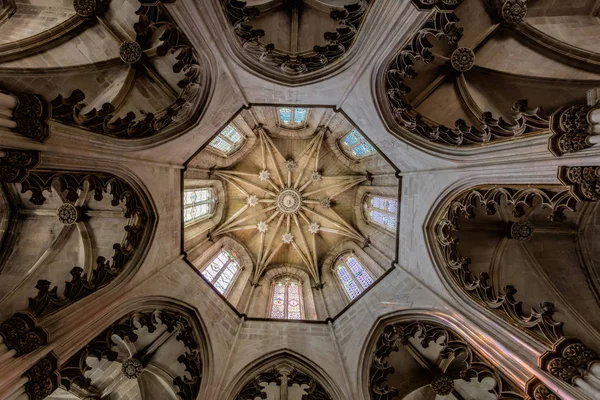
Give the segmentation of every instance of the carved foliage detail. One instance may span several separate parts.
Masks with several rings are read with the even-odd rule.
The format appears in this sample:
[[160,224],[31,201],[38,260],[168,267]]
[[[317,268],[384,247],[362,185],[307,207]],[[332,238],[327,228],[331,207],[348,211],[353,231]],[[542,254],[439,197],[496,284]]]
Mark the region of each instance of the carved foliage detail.
[[423,10],[428,10],[434,8],[438,9],[440,11],[449,11],[454,10],[465,0],[412,0],[412,2],[418,9]]
[[436,223],[436,233],[437,241],[444,259],[444,264],[459,287],[470,297],[499,316],[525,329],[536,338],[550,346],[563,336],[562,323],[553,320],[554,306],[550,303],[542,303],[539,310],[531,309],[528,316],[523,310],[520,302],[515,299],[516,289],[512,286],[508,286],[499,291],[488,283],[488,274],[484,273],[474,276],[469,269],[470,259],[461,254],[458,248],[458,240],[453,234],[460,229],[459,223],[460,217],[474,218],[476,206],[485,206],[486,215],[494,215],[501,202],[512,209],[513,215],[518,218],[523,216],[528,208],[533,207],[535,201],[539,202],[539,207],[550,210],[549,219],[553,221],[565,221],[564,210],[574,211],[578,201],[567,188],[560,186],[541,188],[517,187],[478,187],[464,192],[452,200],[444,214]]
[[64,193],[67,201],[74,203],[79,197],[79,192],[87,188],[93,195],[95,200],[100,201],[106,194],[110,193],[112,206],[124,205],[125,217],[129,219],[122,241],[113,245],[114,252],[111,262],[101,255],[96,261],[96,266],[92,271],[90,276],[79,267],[71,268],[72,279],[66,283],[63,294],[59,296],[56,285],[51,288],[51,281],[41,280],[37,282],[38,296],[29,299],[29,311],[37,318],[50,314],[67,305],[83,298],[112,282],[121,272],[135,253],[147,231],[150,215],[139,195],[128,183],[112,175],[100,173],[89,174],[78,172],[61,172],[42,170],[35,170],[22,183],[22,192],[31,192],[30,201],[36,205],[41,205],[47,200],[43,195],[43,191],[51,191],[53,182],[60,191]]
[[15,350],[18,356],[27,354],[48,343],[48,335],[44,330],[36,325],[35,318],[27,313],[17,313],[0,324],[0,335],[3,339],[6,346],[11,350]]
[[22,182],[28,175],[30,170],[36,167],[40,161],[40,152],[36,151],[17,150],[9,149],[0,149],[0,182],[7,183],[15,183]]
[[[493,365],[489,364],[463,340],[451,330],[437,323],[420,321],[409,321],[386,326],[378,340],[370,369],[369,386],[373,400],[397,400],[398,390],[393,387],[389,387],[386,382],[389,376],[394,373],[394,368],[388,362],[390,355],[409,343],[409,339],[418,338],[425,349],[433,342],[444,346],[440,357],[451,361],[458,358],[462,360],[457,376],[466,381],[473,379],[480,381],[488,377],[494,379],[497,385],[490,391],[499,398],[524,399],[519,391],[513,388],[496,370]],[[443,379],[436,383],[436,387],[446,393],[450,385],[449,381],[441,384]]]
[[85,377],[85,373],[91,369],[86,362],[87,357],[94,357],[101,361],[104,357],[110,361],[116,361],[118,354],[113,349],[115,345],[112,339],[113,335],[134,342],[139,338],[134,331],[140,327],[146,327],[150,333],[154,332],[160,324],[166,325],[169,333],[177,331],[175,338],[186,347],[186,352],[179,357],[178,361],[184,365],[186,371],[191,378],[178,376],[174,379],[173,383],[179,390],[178,394],[182,400],[192,400],[197,398],[202,378],[202,364],[199,347],[191,323],[181,314],[166,310],[157,310],[153,312],[138,312],[127,315],[111,325],[75,354],[60,367],[61,384],[69,390],[73,384],[85,390],[91,389],[91,380]]
[[578,152],[587,148],[592,147],[588,140],[592,133],[591,126],[588,120],[588,115],[595,107],[577,105],[570,107],[564,107],[558,110],[551,118],[551,122],[550,127],[552,135],[549,141],[549,150],[556,156]]
[[337,61],[350,49],[365,18],[372,0],[359,0],[342,8],[333,10],[329,16],[341,26],[334,32],[324,32],[324,38],[327,43],[323,46],[314,46],[313,51],[305,55],[292,54],[276,49],[273,43],[265,44],[259,39],[265,35],[263,29],[254,29],[247,23],[260,15],[260,10],[256,7],[247,6],[246,1],[232,0],[221,0],[223,7],[244,50],[253,58],[272,69],[276,70],[290,76],[295,76],[316,71]]
[[549,372],[556,377],[570,384],[574,384],[575,378],[582,378],[585,372],[595,363],[600,362],[600,358],[596,352],[586,346],[580,341],[574,338],[564,338],[553,346],[552,350],[545,353],[540,359],[540,365],[542,369]]
[[314,378],[294,367],[288,370],[287,367],[279,368],[276,366],[264,372],[259,373],[256,377],[247,382],[235,398],[235,400],[255,400],[256,397],[263,399],[267,399],[267,393],[263,391],[266,387],[260,384],[267,384],[274,383],[279,386],[285,386],[290,387],[296,384],[303,388],[305,393],[302,396],[302,400],[331,400],[331,396],[327,392]]
[[29,380],[24,386],[26,394],[30,400],[42,400],[49,396],[52,392],[58,388],[60,377],[57,371],[57,358],[52,352],[39,361],[24,374]]
[[525,400],[562,400],[558,396],[551,391],[541,382],[536,378],[534,378],[527,382],[526,391],[529,397]]
[[559,170],[559,178],[565,185],[569,185],[572,193],[581,201],[598,201],[600,198],[600,167],[596,166],[580,166],[574,167],[562,166]]

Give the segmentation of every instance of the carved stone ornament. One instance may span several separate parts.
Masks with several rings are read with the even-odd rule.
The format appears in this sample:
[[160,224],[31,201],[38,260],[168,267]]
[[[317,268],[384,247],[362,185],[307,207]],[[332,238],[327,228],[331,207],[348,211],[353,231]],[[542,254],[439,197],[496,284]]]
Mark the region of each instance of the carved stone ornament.
[[144,369],[143,365],[141,361],[135,358],[129,358],[123,362],[122,367],[122,374],[128,379],[138,379],[142,374]]
[[549,141],[549,150],[556,156],[578,152],[590,147],[592,147],[588,140],[592,133],[591,125],[588,120],[588,115],[595,108],[588,106],[577,105],[570,107],[563,107],[553,114],[550,121],[550,128],[552,135]]
[[28,382],[24,384],[25,393],[28,397],[29,400],[43,400],[49,396],[58,388],[59,384],[60,376],[57,371],[57,358],[53,353],[49,353],[47,356],[39,361],[23,375],[28,378]]
[[320,206],[326,209],[332,208],[331,207],[331,200],[329,197],[325,197],[321,199],[319,205],[320,203]]
[[143,51],[139,43],[132,41],[127,41],[122,43],[119,49],[119,54],[122,61],[128,64],[134,64],[138,62],[141,58],[143,54]]
[[48,343],[48,334],[40,327],[36,326],[36,320],[30,313],[17,313],[0,324],[0,335],[8,349],[17,351],[16,357],[26,355]]
[[534,226],[530,221],[526,220],[522,221],[513,222],[510,227],[510,237],[515,240],[522,242],[528,242],[533,238],[534,234]]
[[533,378],[527,382],[526,388],[526,392],[529,397],[525,400],[562,400],[552,392],[537,378]]
[[600,200],[600,167],[596,166],[581,166],[573,167],[563,166],[559,168],[558,177],[564,184],[570,186],[570,189],[574,196],[576,196],[578,200],[588,202]]
[[504,21],[511,24],[515,24],[519,23],[523,21],[527,13],[527,7],[525,1],[521,0],[505,0],[502,5],[501,12],[502,17]]
[[314,171],[311,175],[311,179],[316,182],[322,180],[322,176],[320,172],[316,171]]
[[[410,339],[414,338],[419,340],[422,347],[426,348],[433,343],[443,346],[441,357],[448,360],[465,359],[457,366],[458,370],[447,371],[443,372],[467,381],[474,379],[479,382],[489,377],[495,380],[496,385],[490,392],[498,399],[523,399],[518,390],[506,380],[497,370],[496,366],[488,362],[467,343],[452,330],[436,322],[422,321],[407,321],[386,326],[377,341],[371,364],[369,376],[369,388],[373,400],[390,400],[398,398],[398,389],[389,385],[389,378],[395,371],[393,366],[389,364],[390,355],[398,350],[402,346],[408,345]],[[449,376],[437,375],[431,383],[432,390],[438,395],[446,395],[452,392],[455,383]]]
[[411,0],[416,7],[421,10],[428,10],[434,8],[438,9],[440,11],[450,11],[455,9],[465,0]]
[[[528,210],[535,206],[549,210],[549,220],[558,222],[566,219],[565,210],[574,211],[579,201],[567,187],[557,185],[551,187],[537,188],[525,186],[484,186],[469,189],[458,195],[450,202],[438,221],[435,228],[439,250],[448,273],[462,291],[471,298],[493,313],[524,330],[540,341],[550,346],[564,336],[562,328],[563,324],[553,319],[554,307],[549,303],[544,303],[539,309],[523,310],[521,302],[515,299],[516,289],[512,286],[507,286],[501,289],[489,285],[489,277],[487,273],[474,274],[469,269],[470,259],[459,251],[458,241],[455,233],[460,230],[459,221],[463,218],[475,218],[475,210],[480,206],[487,215],[495,215],[500,202],[509,208],[515,218],[522,218]],[[515,235],[522,236],[518,228]]]
[[[433,43],[430,39],[433,35],[440,40],[446,40],[450,46],[456,46],[463,35],[463,29],[459,24],[457,16],[451,12],[433,14],[421,27],[406,46],[405,46],[386,64],[385,77],[378,85],[383,85],[379,89],[386,94],[389,109],[395,121],[402,130],[406,130],[426,140],[448,146],[462,146],[479,145],[548,130],[550,122],[549,117],[539,108],[530,108],[526,100],[519,100],[512,106],[512,117],[515,122],[508,122],[502,118],[495,118],[491,112],[483,112],[481,118],[482,124],[476,126],[470,125],[463,119],[456,120],[454,128],[435,124],[418,112],[413,106],[409,97],[411,82],[419,76],[417,67],[419,62],[429,64],[435,62],[435,55],[432,49]],[[475,60],[467,50],[458,52],[457,48],[452,65],[459,70],[470,68],[471,62]]]
[[12,112],[12,118],[17,124],[16,128],[12,128],[13,131],[25,137],[41,142],[46,141],[50,135],[50,129],[47,122],[50,117],[50,106],[48,101],[42,96],[37,94],[21,93],[12,93],[12,96],[17,97],[17,103]]
[[[118,356],[113,339],[115,335],[124,340],[134,342],[139,338],[134,331],[143,326],[151,333],[155,332],[160,324],[166,325],[168,333],[177,330],[175,337],[185,348],[185,352],[178,357],[178,362],[184,365],[186,373],[173,379],[173,383],[179,390],[176,395],[183,400],[195,400],[199,393],[202,377],[202,364],[198,342],[190,321],[180,313],[167,310],[158,310],[146,312],[135,312],[125,316],[114,323],[71,357],[60,368],[61,383],[68,391],[73,384],[85,390],[91,389],[91,380],[84,375],[91,369],[86,361],[90,356],[99,360],[106,359],[110,361],[116,361]],[[136,379],[143,369],[139,360],[131,358],[123,363],[122,372],[128,379]]]
[[153,215],[146,199],[125,181],[113,175],[102,173],[64,172],[49,170],[33,170],[20,185],[22,193],[31,192],[30,202],[39,206],[45,203],[44,191],[60,190],[68,203],[75,203],[84,189],[90,191],[96,201],[101,201],[105,196],[109,195],[113,208],[123,204],[125,211],[124,216],[130,222],[124,229],[124,235],[121,241],[113,245],[114,254],[108,259],[102,255],[97,258],[95,268],[88,273],[84,273],[81,267],[73,267],[70,272],[72,276],[71,281],[66,283],[63,293],[59,295],[57,286],[52,287],[48,280],[39,280],[36,285],[38,292],[37,296],[29,299],[29,312],[37,318],[50,314],[93,293],[113,281],[126,267],[135,254],[140,245],[148,241],[150,231],[149,227],[154,219]]
[[276,206],[278,211],[283,214],[290,215],[298,213],[302,204],[302,197],[300,193],[296,190],[291,188],[282,190],[278,195],[276,199]]
[[450,377],[444,376],[435,376],[431,383],[431,387],[435,394],[441,396],[445,396],[451,394],[454,389],[454,381]]
[[267,181],[269,180],[271,175],[269,171],[267,170],[261,170],[259,173],[259,178],[262,182]]
[[575,379],[583,377],[585,374],[594,363],[600,362],[600,358],[596,352],[586,346],[579,340],[575,338],[563,338],[552,347],[552,350],[547,352],[540,357],[540,367],[563,381],[573,385]]
[[41,157],[40,152],[36,151],[5,149],[0,149],[0,182],[5,183],[21,183],[29,174],[31,169],[35,168],[39,164]]
[[57,217],[59,221],[65,225],[73,225],[79,220],[80,216],[79,210],[72,204],[68,203],[64,203],[58,207],[57,212]]
[[289,232],[288,232],[282,235],[282,241],[286,244],[291,244],[294,240],[294,236]]
[[464,47],[459,47],[452,52],[451,59],[451,64],[454,69],[459,72],[464,72],[468,71],[474,67],[475,61],[475,53],[471,49]]
[[287,159],[285,163],[285,166],[287,170],[291,171],[296,169],[298,165],[296,161],[292,159]]
[[96,10],[97,5],[96,0],[74,0],[73,5],[76,12],[79,16],[84,17],[88,17],[93,16]]

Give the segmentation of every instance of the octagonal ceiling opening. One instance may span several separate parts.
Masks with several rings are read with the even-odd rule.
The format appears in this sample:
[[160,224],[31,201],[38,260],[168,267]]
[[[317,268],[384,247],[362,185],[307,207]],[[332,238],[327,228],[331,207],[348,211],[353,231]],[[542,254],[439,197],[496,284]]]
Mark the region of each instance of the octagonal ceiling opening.
[[240,111],[224,126],[187,162],[183,182],[183,249],[192,265],[239,313],[258,318],[324,320],[337,314],[360,296],[381,277],[397,258],[397,242],[399,199],[399,180],[396,169],[368,138],[344,113],[325,107],[255,105]]

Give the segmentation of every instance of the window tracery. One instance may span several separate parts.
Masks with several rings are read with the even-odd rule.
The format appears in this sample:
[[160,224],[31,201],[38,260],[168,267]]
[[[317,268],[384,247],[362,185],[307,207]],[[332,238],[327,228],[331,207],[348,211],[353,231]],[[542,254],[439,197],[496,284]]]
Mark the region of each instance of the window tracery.
[[229,251],[225,250],[221,250],[217,255],[204,269],[201,273],[215,288],[220,293],[224,295],[235,279],[237,277],[239,269],[239,263],[234,255]]
[[344,136],[341,141],[341,144],[346,154],[350,157],[356,160],[362,159],[376,153],[375,149],[357,129],[353,129]]
[[305,127],[307,124],[307,119],[309,110],[307,108],[285,107],[279,107],[278,110],[279,125],[282,127],[287,128],[297,129]]
[[279,319],[288,319],[299,320],[304,319],[304,313],[302,301],[301,284],[297,281],[286,278],[274,282],[273,286],[269,312],[270,318]]
[[390,232],[395,232],[397,224],[398,200],[396,199],[368,194],[364,199],[363,204],[366,220],[380,226]]
[[340,257],[335,267],[336,272],[348,297],[353,300],[357,297],[374,282],[373,278],[371,276],[365,269],[353,253],[349,253]]
[[245,138],[232,124],[229,124],[210,142],[208,146],[214,151],[223,156],[229,155],[241,148],[244,142]]
[[211,188],[194,188],[184,190],[184,223],[189,223],[201,220],[211,215],[214,210],[215,201],[214,190]]

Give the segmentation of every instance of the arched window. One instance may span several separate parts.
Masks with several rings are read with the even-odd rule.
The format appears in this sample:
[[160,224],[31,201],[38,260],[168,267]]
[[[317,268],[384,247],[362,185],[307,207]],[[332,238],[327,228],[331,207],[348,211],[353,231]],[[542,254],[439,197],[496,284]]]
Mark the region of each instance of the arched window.
[[301,284],[297,281],[285,278],[274,282],[273,285],[270,310],[270,318],[279,319],[287,319],[300,320],[304,318],[304,313],[302,299]]
[[208,217],[213,213],[215,204],[214,191],[212,188],[193,188],[193,189],[184,189],[184,223],[188,223],[195,222]]
[[222,249],[217,255],[204,269],[201,273],[221,294],[225,294],[233,281],[237,276],[239,269],[239,264],[235,256],[230,252]]
[[342,138],[341,143],[346,153],[350,156],[355,159],[361,159],[375,153],[375,149],[365,138],[357,129],[353,129]]
[[354,299],[373,283],[373,279],[365,270],[363,266],[354,255],[351,253],[340,257],[335,268],[338,276],[347,294],[352,301]]
[[210,142],[208,146],[214,151],[223,156],[226,156],[234,152],[239,149],[242,145],[244,141],[244,136],[240,133],[230,124],[229,124]]
[[365,214],[368,220],[382,227],[391,232],[395,232],[397,224],[398,201],[397,199],[381,197],[379,196],[369,195],[366,196],[364,205],[365,209]]
[[278,109],[279,121],[279,125],[283,127],[288,128],[297,129],[306,126],[307,119],[308,113],[308,108],[282,107]]

